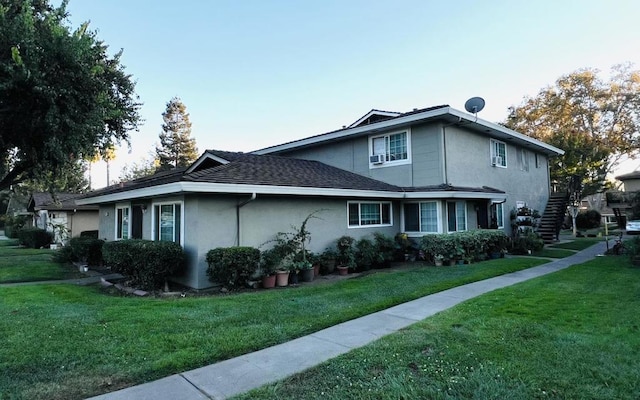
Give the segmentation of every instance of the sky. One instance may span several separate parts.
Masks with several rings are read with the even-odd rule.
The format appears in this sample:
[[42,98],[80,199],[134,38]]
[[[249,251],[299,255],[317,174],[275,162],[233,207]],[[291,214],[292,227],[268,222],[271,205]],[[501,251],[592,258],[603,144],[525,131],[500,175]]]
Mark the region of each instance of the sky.
[[[138,132],[130,132],[130,147],[123,143],[110,165],[110,181],[117,179],[123,166],[149,158],[158,142],[166,103],[176,95],[186,105],[199,151],[214,149],[245,152],[338,129],[353,122],[372,109],[403,112],[444,104],[463,111],[465,100],[479,95],[487,104],[478,117],[493,122],[503,121],[508,116],[508,107],[517,105],[563,76],[582,68],[596,68],[605,76],[614,65],[631,61],[640,69],[640,1],[544,0],[454,0],[444,1],[422,0],[227,0],[70,0],[68,8],[72,28],[87,21],[112,54],[123,48],[122,63],[135,82],[144,121]],[[101,161],[92,166],[92,188],[106,186],[106,164]],[[640,160],[625,163],[618,171],[630,172],[640,165]]]

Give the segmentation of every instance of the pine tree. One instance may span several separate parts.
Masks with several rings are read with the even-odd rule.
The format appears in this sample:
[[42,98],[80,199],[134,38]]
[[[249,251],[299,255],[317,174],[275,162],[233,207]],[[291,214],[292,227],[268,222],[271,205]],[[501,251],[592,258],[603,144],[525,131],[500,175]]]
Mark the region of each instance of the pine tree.
[[167,103],[165,112],[162,114],[164,122],[162,126],[162,131],[159,135],[160,141],[160,146],[156,148],[156,154],[160,164],[159,170],[165,170],[180,167],[186,167],[198,158],[198,151],[196,146],[195,139],[190,137],[191,133],[191,123],[185,106],[178,97],[174,97]]

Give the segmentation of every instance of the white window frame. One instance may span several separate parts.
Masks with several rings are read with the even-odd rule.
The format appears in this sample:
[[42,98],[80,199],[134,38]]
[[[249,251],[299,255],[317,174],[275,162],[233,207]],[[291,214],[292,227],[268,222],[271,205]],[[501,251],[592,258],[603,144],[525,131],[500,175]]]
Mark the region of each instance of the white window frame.
[[[114,216],[115,220],[115,227],[114,236],[115,240],[125,240],[131,238],[131,218],[132,212],[130,204],[123,203],[119,204],[116,204]],[[124,212],[126,209],[127,219],[127,226],[126,237],[123,235],[118,235],[119,229],[120,231],[121,226],[119,226],[119,213],[120,211]],[[123,220],[124,222],[124,215]]]
[[[446,224],[447,228],[447,232],[451,233],[456,232],[464,232],[469,230],[468,219],[468,213],[467,202],[464,200],[446,200],[445,202]],[[455,230],[451,231],[449,229],[449,215],[448,204],[451,203],[456,203]],[[463,230],[458,227],[458,207],[459,203],[463,205],[464,213],[464,222],[465,226]]]
[[497,229],[503,229],[504,227],[504,203],[494,203],[490,206],[495,207],[496,211],[496,221]]
[[[381,134],[371,135],[368,140],[369,151],[368,156],[369,165],[370,169],[380,168],[392,166],[410,164],[411,162],[411,131],[410,127],[405,129]],[[399,134],[406,133],[406,138],[407,158],[398,160],[389,160],[390,154],[390,150],[388,145],[390,136]],[[385,159],[383,163],[379,164],[372,163],[369,156],[378,155],[374,151],[374,139],[385,138]]]
[[[347,201],[347,225],[348,229],[370,228],[375,227],[382,227],[393,226],[393,206],[392,202],[388,201]],[[361,205],[363,204],[375,204],[379,205],[380,217],[380,224],[362,224],[362,214]],[[358,207],[358,225],[350,225],[350,206],[357,203]],[[383,204],[389,205],[389,223],[383,223],[383,212],[382,208]]]
[[[442,206],[442,201],[436,200],[426,200],[424,201],[418,201],[404,202],[401,209],[402,213],[401,217],[402,225],[402,231],[413,237],[417,236],[421,236],[425,234],[443,233],[443,228],[442,219],[443,215]],[[420,205],[424,203],[435,203],[437,212],[437,230],[432,232],[433,231],[421,231],[421,210]],[[404,206],[406,204],[418,204],[418,221],[419,231],[408,231],[406,227],[405,221]]]
[[[494,139],[490,139],[490,161],[493,166],[501,168],[507,168],[507,143]],[[494,157],[498,156],[502,157],[502,164],[493,164]],[[504,155],[499,154],[498,147],[501,147],[504,146]]]
[[[180,237],[180,241],[177,243],[184,247],[184,237],[185,221],[184,217],[185,213],[184,202],[181,200],[176,200],[174,201],[168,201],[154,202],[151,204],[152,214],[152,230],[151,234],[154,241],[159,241],[159,233],[157,229],[158,220],[159,216],[155,208],[165,205],[174,205],[174,219],[175,217],[175,205],[180,205],[180,229],[179,233]],[[173,241],[175,242],[175,221],[174,224],[174,231],[173,235],[174,239]]]

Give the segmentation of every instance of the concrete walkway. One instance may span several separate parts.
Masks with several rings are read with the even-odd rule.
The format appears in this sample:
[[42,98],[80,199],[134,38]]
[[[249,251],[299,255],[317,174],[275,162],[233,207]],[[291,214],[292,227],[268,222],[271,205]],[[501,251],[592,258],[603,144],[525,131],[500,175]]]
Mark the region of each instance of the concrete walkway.
[[200,400],[207,399],[224,399],[279,380],[362,346],[479,295],[564,269],[572,265],[582,263],[604,253],[606,245],[602,242],[571,256],[532,268],[465,285],[427,296],[378,312],[337,325],[285,343],[204,367],[140,385],[92,398],[94,400],[147,399],[161,400],[166,399]]

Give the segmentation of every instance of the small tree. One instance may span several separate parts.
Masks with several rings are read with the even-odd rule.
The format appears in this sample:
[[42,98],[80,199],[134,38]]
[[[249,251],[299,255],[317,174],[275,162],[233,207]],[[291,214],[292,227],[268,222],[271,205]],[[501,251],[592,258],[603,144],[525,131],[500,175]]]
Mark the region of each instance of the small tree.
[[162,126],[162,131],[159,135],[160,141],[160,146],[156,148],[156,153],[160,166],[160,170],[165,170],[180,167],[186,167],[198,158],[198,154],[195,139],[190,137],[191,133],[191,123],[189,119],[189,115],[186,111],[186,107],[179,98],[174,97],[167,103],[165,112],[162,114],[164,122]]

